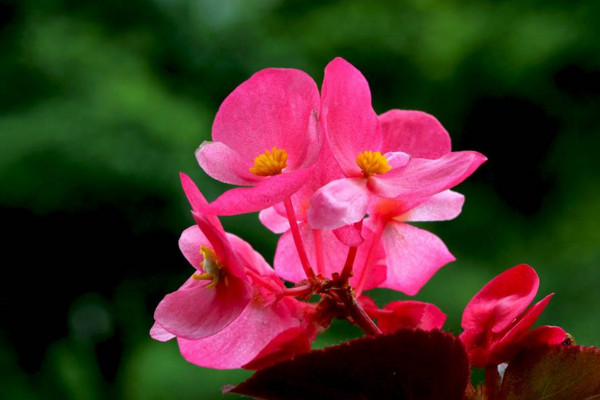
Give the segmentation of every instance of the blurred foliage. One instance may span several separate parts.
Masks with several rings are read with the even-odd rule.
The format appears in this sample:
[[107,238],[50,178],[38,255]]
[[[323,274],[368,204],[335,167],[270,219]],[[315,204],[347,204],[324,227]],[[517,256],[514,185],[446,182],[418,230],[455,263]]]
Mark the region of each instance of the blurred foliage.
[[[0,0],[0,212],[7,236],[0,300],[2,314],[0,344],[0,388],[4,399],[123,399],[220,398],[220,385],[242,381],[248,372],[206,370],[189,365],[180,357],[174,343],[162,344],[148,339],[153,309],[164,294],[175,289],[191,270],[177,250],[177,234],[192,222],[176,175],[182,170],[193,176],[211,200],[226,188],[199,171],[192,153],[210,134],[210,124],[220,102],[233,88],[262,67],[290,67],[304,69],[320,83],[326,63],[335,56],[342,56],[359,68],[370,82],[376,111],[393,108],[418,109],[435,114],[451,133],[455,150],[479,150],[490,160],[458,190],[468,196],[464,211],[456,221],[420,225],[439,234],[459,260],[440,271],[416,298],[437,303],[448,315],[448,329],[458,334],[462,308],[480,287],[499,272],[522,261],[534,265],[541,277],[540,295],[557,292],[540,322],[563,326],[582,344],[599,345],[600,283],[599,177],[600,105],[600,3],[596,1],[469,1],[415,0],[401,1],[166,0],[98,1],[46,0]],[[270,259],[277,240],[250,215],[225,219],[227,229],[245,238]],[[317,341],[319,347],[358,335],[344,324],[337,324]],[[373,295],[380,304],[403,296],[380,289]]]

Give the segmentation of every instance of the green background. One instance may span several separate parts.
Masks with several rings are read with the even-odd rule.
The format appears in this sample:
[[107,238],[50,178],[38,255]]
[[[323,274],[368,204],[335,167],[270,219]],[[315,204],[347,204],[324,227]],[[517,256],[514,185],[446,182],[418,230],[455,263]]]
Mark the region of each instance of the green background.
[[[240,382],[248,372],[203,370],[182,360],[174,343],[157,343],[148,337],[154,307],[166,293],[174,290],[192,272],[176,246],[179,233],[193,222],[177,178],[180,170],[193,177],[210,200],[227,188],[209,179],[196,164],[193,150],[210,136],[211,121],[222,99],[253,73],[265,67],[291,67],[306,70],[320,85],[325,65],[336,56],[344,57],[362,71],[371,84],[374,106],[379,113],[394,108],[423,110],[436,116],[451,133],[454,150],[478,150],[490,158],[470,179],[456,189],[467,196],[463,214],[453,221],[419,225],[438,234],[459,260],[443,268],[415,298],[436,303],[448,316],[447,329],[459,334],[462,309],[479,288],[498,273],[521,262],[534,266],[542,279],[538,298],[556,292],[539,323],[561,325],[583,345],[600,345],[600,246],[599,221],[600,77],[600,1],[464,1],[430,0],[387,1],[179,0],[84,1],[66,0],[1,0],[0,7],[0,215],[4,232],[0,286],[0,394],[6,399],[217,399],[223,384]],[[271,260],[277,238],[258,223],[255,214],[224,219],[227,229],[245,238]],[[358,331],[338,322],[315,344],[320,347],[356,336]],[[406,296],[382,290],[374,294],[380,304]]]

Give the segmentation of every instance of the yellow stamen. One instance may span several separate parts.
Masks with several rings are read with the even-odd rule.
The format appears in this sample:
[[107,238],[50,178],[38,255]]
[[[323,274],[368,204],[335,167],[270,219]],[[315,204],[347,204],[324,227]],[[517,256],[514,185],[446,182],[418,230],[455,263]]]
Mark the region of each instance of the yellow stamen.
[[204,259],[202,263],[202,267],[205,273],[200,274],[196,274],[192,275],[192,279],[197,280],[212,280],[206,287],[208,289],[215,287],[219,282],[223,274],[226,286],[228,286],[228,282],[227,277],[222,269],[218,259],[215,252],[211,249],[201,244],[201,252]]
[[287,163],[288,155],[285,149],[278,149],[274,146],[271,150],[266,150],[265,153],[259,155],[255,158],[253,167],[248,170],[254,174],[260,176],[271,176],[279,174],[283,169],[287,167]]
[[357,156],[356,162],[363,172],[364,176],[368,177],[377,174],[384,174],[393,168],[388,165],[388,159],[378,151],[375,152],[371,151],[364,151]]

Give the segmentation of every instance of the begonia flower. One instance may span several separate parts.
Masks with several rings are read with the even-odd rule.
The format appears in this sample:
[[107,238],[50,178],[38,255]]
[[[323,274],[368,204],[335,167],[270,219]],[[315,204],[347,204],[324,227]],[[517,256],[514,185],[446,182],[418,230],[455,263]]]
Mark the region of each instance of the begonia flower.
[[[324,132],[331,145],[332,152],[346,177],[328,183],[314,194],[308,214],[309,224],[316,229],[334,229],[360,221],[365,215],[369,202],[373,196],[392,198],[400,196],[426,197],[443,191],[459,183],[471,174],[486,158],[480,154],[472,151],[451,152],[446,138],[438,133],[440,128],[428,121],[425,113],[393,111],[378,117],[372,107],[370,89],[364,76],[348,62],[337,57],[326,67],[322,90],[320,116]],[[425,137],[432,141],[432,151],[420,150],[421,145],[428,146],[426,140],[416,139],[424,125]],[[424,155],[437,157],[433,159],[418,157]],[[415,155],[408,153],[416,148]],[[396,137],[404,135],[402,139]]]
[[319,93],[315,82],[305,73],[299,70],[270,68],[260,71],[236,88],[222,103],[216,115],[212,128],[212,142],[204,142],[196,152],[198,162],[207,174],[219,181],[235,185],[250,186],[227,191],[202,211],[218,215],[232,215],[262,210],[287,198],[299,189],[310,174],[310,167],[319,155],[321,140],[316,113],[319,109]]
[[176,291],[168,295],[159,303],[154,316],[160,326],[173,335],[188,339],[198,339],[212,335],[224,329],[236,319],[248,305],[252,296],[252,289],[249,284],[244,265],[237,254],[239,249],[233,248],[224,232],[213,225],[203,215],[194,213],[197,224],[187,229],[182,233],[179,243],[182,253],[197,271]]
[[[401,197],[394,199],[378,198],[371,202],[368,211],[371,216],[369,225],[374,232],[375,240],[381,240],[385,249],[386,279],[380,286],[400,291],[409,295],[416,295],[423,286],[441,267],[455,259],[441,240],[436,235],[406,223],[411,222],[451,220],[460,214],[464,200],[464,195],[448,190],[427,198],[406,200]],[[357,290],[360,294],[363,286],[359,284]]]
[[466,349],[471,365],[477,367],[485,367],[489,365],[495,365],[512,360],[520,350],[525,347],[542,344],[559,344],[565,339],[565,332],[562,328],[553,326],[542,326],[529,331],[551,298],[553,294],[547,296],[527,310],[526,309],[536,295],[539,285],[539,279],[534,269],[527,265],[521,264],[510,269],[497,276],[482,288],[467,305],[464,311],[461,324],[464,330],[459,337]]

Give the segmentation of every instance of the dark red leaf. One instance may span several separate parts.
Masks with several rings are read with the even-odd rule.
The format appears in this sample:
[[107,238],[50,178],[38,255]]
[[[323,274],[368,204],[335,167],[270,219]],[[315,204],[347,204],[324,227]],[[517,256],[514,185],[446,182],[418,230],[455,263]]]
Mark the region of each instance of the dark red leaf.
[[226,391],[269,400],[332,399],[359,399],[462,400],[467,383],[469,371],[465,350],[458,339],[447,333],[436,331],[401,330],[393,334],[359,339],[335,346],[301,355],[292,360],[281,362],[255,373],[250,379],[235,387],[228,387]]
[[500,393],[499,400],[600,400],[600,350],[590,347],[554,345],[533,347],[524,351],[510,363],[505,373]]

